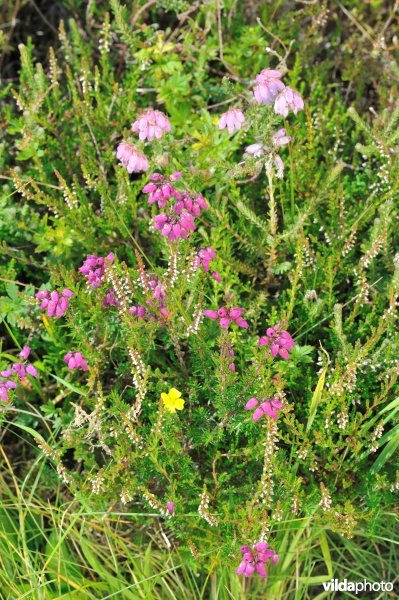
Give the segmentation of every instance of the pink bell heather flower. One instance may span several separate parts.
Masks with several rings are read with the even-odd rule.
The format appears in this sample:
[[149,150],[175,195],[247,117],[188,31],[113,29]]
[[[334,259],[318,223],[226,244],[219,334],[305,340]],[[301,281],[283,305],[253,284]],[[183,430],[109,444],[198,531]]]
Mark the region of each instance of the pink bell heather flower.
[[194,231],[196,227],[194,221],[194,216],[185,210],[177,215],[170,215],[163,213],[155,216],[153,221],[155,229],[161,230],[161,234],[163,237],[167,236],[170,242],[181,238],[186,239],[189,231]]
[[109,306],[116,306],[120,305],[116,297],[114,289],[110,289],[106,294],[105,298],[102,302],[102,307],[105,308]]
[[103,276],[106,269],[106,261],[112,264],[114,260],[114,253],[109,253],[105,258],[94,255],[88,255],[82,266],[79,268],[79,272],[87,278],[89,285],[95,290],[100,286],[103,281]]
[[273,101],[281,90],[284,90],[284,85],[280,80],[282,76],[281,71],[269,69],[264,69],[255,77],[257,84],[254,89],[254,95],[255,99],[258,104],[264,104],[267,106]]
[[137,320],[142,319],[146,316],[147,311],[145,307],[138,305],[137,306],[133,306],[129,308],[129,313],[137,318]]
[[191,194],[186,190],[184,190],[181,200],[180,200],[174,204],[173,210],[176,214],[180,214],[182,211],[186,211],[194,216],[199,216],[202,210],[207,209],[207,204],[205,198],[200,194]]
[[204,315],[213,320],[218,320],[221,328],[225,329],[229,328],[230,324],[234,323],[238,326],[246,329],[249,327],[248,323],[242,317],[244,310],[243,308],[233,308],[229,309],[225,308],[221,308],[217,310],[205,310]]
[[266,334],[259,339],[258,345],[261,346],[269,345],[273,357],[280,355],[283,359],[288,360],[289,358],[289,352],[295,344],[294,340],[288,332],[284,330],[280,330],[278,323],[276,326],[267,329]]
[[267,573],[265,564],[270,562],[271,558],[276,565],[279,559],[278,555],[270,548],[268,543],[264,542],[257,542],[252,548],[247,545],[241,547],[242,560],[237,570],[237,574],[242,574],[246,577],[251,576],[256,571],[259,576],[263,579],[265,578]]
[[169,120],[163,112],[150,108],[137,118],[137,120],[133,123],[132,128],[133,132],[139,133],[139,139],[142,140],[148,139],[149,142],[156,138],[159,139],[162,137],[164,131],[170,132],[171,128]]
[[69,306],[69,298],[73,297],[73,292],[68,289],[63,289],[61,293],[55,290],[51,292],[47,290],[40,291],[34,296],[41,301],[40,308],[43,309],[47,309],[47,313],[49,317],[61,317],[68,310]]
[[175,512],[175,506],[174,502],[169,500],[167,503],[166,507],[168,512],[170,516],[173,516]]
[[88,369],[86,360],[80,352],[68,352],[64,358],[64,362],[66,362],[69,370],[75,370],[81,368],[84,372]]
[[242,126],[245,121],[244,113],[239,109],[231,109],[226,112],[222,114],[219,120],[218,126],[221,131],[227,127],[229,133],[232,134],[236,130],[241,130]]
[[264,401],[258,407],[259,401],[257,398],[253,397],[248,400],[245,406],[245,410],[250,410],[255,409],[253,415],[253,420],[258,421],[264,414],[276,420],[278,419],[278,411],[282,409],[282,402],[276,398],[272,398],[268,400]]
[[286,87],[277,97],[275,101],[274,108],[275,113],[287,117],[290,110],[296,115],[299,110],[303,110],[304,106],[303,100],[300,94],[296,91],[289,87]]
[[282,128],[276,132],[273,136],[273,141],[276,146],[279,147],[285,146],[287,144],[291,141],[291,136],[287,136],[286,133],[286,128]]
[[212,271],[211,277],[216,281],[219,283],[221,282],[221,277],[218,271],[214,271],[213,273]]
[[14,363],[10,369],[2,371],[0,374],[3,377],[9,377],[13,374],[16,374],[20,380],[24,380],[27,373],[34,377],[37,377],[37,370],[32,364]]
[[216,254],[211,246],[208,246],[199,250],[197,254],[197,258],[196,269],[203,267],[204,271],[208,272],[210,267],[210,262],[216,258]]
[[[182,197],[181,193],[176,189],[170,183],[166,181],[164,176],[158,173],[155,173],[150,176],[150,182],[145,185],[142,191],[145,194],[149,194],[148,199],[149,204],[157,202],[160,209],[170,200],[171,196],[179,201]],[[174,173],[169,178],[170,181],[175,181],[181,177],[181,173]]]
[[245,153],[249,154],[257,158],[261,157],[265,152],[268,149],[260,143],[254,143],[249,146],[245,149]]
[[144,153],[139,150],[133,143],[122,141],[117,148],[116,157],[128,171],[128,173],[137,173],[144,172],[148,171],[149,167],[149,163],[147,158]]
[[32,349],[28,346],[25,346],[22,350],[19,355],[19,357],[24,358],[22,359],[27,360],[29,357],[31,350]]
[[5,380],[7,381],[0,381],[0,398],[4,403],[8,403],[9,399],[8,397],[8,393],[10,389],[14,389],[18,386],[17,385],[16,383],[10,380]]

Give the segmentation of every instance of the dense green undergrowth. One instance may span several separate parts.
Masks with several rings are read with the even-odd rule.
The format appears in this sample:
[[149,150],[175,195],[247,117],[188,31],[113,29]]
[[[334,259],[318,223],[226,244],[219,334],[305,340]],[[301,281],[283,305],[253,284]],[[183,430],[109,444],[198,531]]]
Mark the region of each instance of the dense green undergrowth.
[[[155,3],[140,12],[113,2],[92,4],[85,23],[72,19],[60,24],[58,45],[45,56],[30,42],[20,46],[20,81],[4,88],[1,121],[6,124],[2,140],[1,263],[2,370],[18,362],[17,355],[28,344],[38,377],[27,376],[2,405],[3,472],[1,553],[4,597],[57,597],[235,597],[306,598],[322,594],[322,582],[348,573],[345,564],[360,561],[351,578],[360,578],[369,560],[376,581],[379,563],[370,557],[382,551],[386,580],[394,580],[395,512],[399,482],[398,332],[396,314],[399,291],[398,200],[398,70],[396,41],[390,29],[397,16],[380,2],[365,9],[355,2],[262,5],[250,11],[250,3]],[[207,205],[187,239],[170,242],[152,224],[159,209],[141,192],[151,172],[167,176],[177,171],[184,175],[175,187],[204,195]],[[285,82],[304,97],[304,109],[285,118],[252,101],[254,78],[264,68],[281,69]],[[240,546],[266,539],[279,556],[278,564],[270,566],[267,583],[238,579],[234,572],[240,561]],[[138,141],[130,126],[148,106],[166,113],[172,131],[149,143]],[[243,152],[253,142],[265,144],[281,126],[292,139],[280,152],[285,166],[283,178],[275,167]],[[148,174],[129,174],[114,156],[121,140],[134,141],[149,158]],[[296,341],[287,361],[258,346],[258,339],[279,322]],[[70,309],[57,320],[40,310],[37,291],[71,289]],[[223,307],[242,307],[249,327],[224,329],[201,313]],[[274,396],[283,402],[278,421],[266,416],[254,423],[244,405],[253,396],[264,399]],[[94,291],[79,270],[88,255],[107,257],[102,285]],[[218,128],[219,116],[232,106],[245,110],[246,124],[232,134]],[[212,266],[221,278],[192,266],[198,249],[210,246],[216,251]],[[183,410],[169,414],[160,397],[175,387],[185,400]],[[89,369],[69,371],[63,356],[79,350]],[[129,306],[144,306],[153,318],[138,319]],[[154,302],[154,285],[162,287],[162,302]],[[111,291],[118,302],[102,304]]]

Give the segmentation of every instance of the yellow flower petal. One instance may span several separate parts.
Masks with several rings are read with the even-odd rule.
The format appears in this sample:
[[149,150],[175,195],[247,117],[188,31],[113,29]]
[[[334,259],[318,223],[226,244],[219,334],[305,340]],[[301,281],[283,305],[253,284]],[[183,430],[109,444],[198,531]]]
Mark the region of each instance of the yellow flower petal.
[[180,410],[182,410],[184,407],[185,402],[184,399],[180,398],[178,398],[175,402],[175,409]]
[[181,397],[181,392],[179,391],[175,388],[171,388],[169,391],[169,395],[172,399],[176,399]]

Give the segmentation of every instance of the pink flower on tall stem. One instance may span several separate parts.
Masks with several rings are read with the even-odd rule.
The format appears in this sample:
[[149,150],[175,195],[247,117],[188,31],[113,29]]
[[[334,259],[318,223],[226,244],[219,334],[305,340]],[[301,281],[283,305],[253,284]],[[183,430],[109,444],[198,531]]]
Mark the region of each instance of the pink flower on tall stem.
[[285,360],[289,360],[289,351],[294,347],[295,343],[290,334],[285,330],[281,330],[278,323],[276,326],[267,329],[266,335],[261,337],[258,342],[259,347],[267,345],[270,346],[271,353],[273,357],[280,356]]
[[267,106],[273,101],[281,90],[284,90],[284,85],[280,80],[282,76],[281,71],[269,69],[264,69],[255,77],[257,84],[254,89],[254,95],[255,99],[258,104],[264,104]]
[[207,246],[207,247],[200,249],[197,254],[197,263],[196,267],[197,269],[202,266],[203,269],[208,272],[210,268],[210,262],[216,258],[216,254],[211,246]]
[[246,577],[251,576],[255,571],[263,579],[267,576],[267,572],[265,565],[266,564],[273,560],[274,564],[277,564],[279,559],[278,555],[270,548],[268,543],[264,542],[257,542],[252,548],[247,545],[241,547],[242,560],[237,570],[237,574],[242,574]]
[[194,230],[196,228],[193,215],[192,215],[186,211],[184,211],[179,214],[170,214],[162,213],[154,217],[154,228],[161,230],[161,235],[165,237],[167,236],[170,241],[174,241],[180,238],[187,238],[189,232]]
[[218,126],[221,131],[227,127],[229,133],[232,134],[236,130],[241,130],[242,126],[245,121],[244,113],[239,109],[231,109],[226,112],[222,114],[219,120]]
[[103,281],[104,273],[106,269],[107,263],[112,264],[115,257],[113,253],[109,253],[105,258],[94,255],[88,255],[83,264],[79,269],[79,272],[86,277],[88,282],[91,287],[95,290],[100,286]]
[[155,173],[150,176],[150,182],[146,184],[142,190],[144,194],[148,194],[148,203],[151,204],[156,202],[161,209],[172,197],[178,200],[182,198],[181,194],[170,182],[175,181],[181,177],[181,173],[174,173],[169,178],[169,182],[165,180],[164,176],[158,173]]
[[68,310],[69,306],[69,298],[73,297],[73,292],[68,289],[63,289],[61,293],[55,290],[51,292],[47,290],[40,291],[34,296],[41,301],[40,308],[43,309],[47,309],[47,313],[49,317],[61,317]]
[[173,516],[175,512],[175,505],[173,501],[169,500],[167,503],[166,507],[167,511],[171,517],[172,516]]
[[80,368],[84,371],[88,370],[86,359],[82,356],[81,352],[68,352],[64,358],[64,362],[66,362],[69,370],[76,370]]
[[149,163],[147,158],[144,153],[139,150],[133,143],[123,141],[118,145],[116,155],[117,159],[121,162],[123,166],[127,169],[128,173],[137,173],[144,172],[148,171],[149,167]]
[[253,415],[253,420],[258,421],[264,414],[276,420],[278,419],[278,411],[282,409],[283,406],[281,401],[276,398],[272,398],[268,400],[264,401],[259,405],[259,399],[253,397],[248,400],[245,407],[245,410],[250,410],[255,409]]
[[241,317],[245,310],[242,308],[221,308],[217,310],[205,310],[204,315],[213,320],[218,320],[219,324],[222,329],[228,329],[231,323],[233,323],[240,327],[245,328],[245,329],[249,327],[248,323]]
[[296,91],[289,87],[285,87],[285,88],[277,97],[275,101],[274,108],[275,113],[284,116],[282,117],[287,117],[290,110],[296,115],[298,111],[303,110],[304,106],[304,102],[300,94]]
[[170,132],[171,128],[169,120],[163,112],[151,108],[142,113],[132,125],[132,131],[139,134],[139,139],[143,140],[147,139],[149,142],[155,139],[155,138],[160,139],[164,132]]

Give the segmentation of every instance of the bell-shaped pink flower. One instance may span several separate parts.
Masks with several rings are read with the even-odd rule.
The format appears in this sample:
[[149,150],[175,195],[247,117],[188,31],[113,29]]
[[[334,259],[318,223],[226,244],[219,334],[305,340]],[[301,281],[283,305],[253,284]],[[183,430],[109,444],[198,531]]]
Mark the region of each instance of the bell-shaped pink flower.
[[255,78],[257,84],[254,89],[254,95],[255,99],[258,104],[264,104],[267,106],[273,101],[274,101],[279,92],[284,89],[284,85],[280,80],[282,76],[281,71],[269,69],[264,69]]
[[168,237],[169,241],[173,241],[182,238],[186,239],[190,231],[194,231],[196,227],[193,216],[185,210],[180,213],[174,215],[163,213],[155,216],[153,220],[154,228],[161,230],[161,236]]
[[236,130],[241,130],[242,126],[245,121],[244,113],[239,109],[230,109],[230,110],[222,114],[219,120],[218,126],[221,131],[227,127],[229,133],[232,134]]
[[207,209],[207,204],[205,198],[200,194],[192,194],[186,190],[183,190],[181,199],[177,201],[174,205],[173,210],[176,214],[180,214],[182,211],[186,211],[194,216],[199,216],[202,210]]
[[150,182],[145,185],[142,191],[144,194],[148,194],[148,203],[151,204],[157,202],[160,209],[168,202],[170,198],[174,198],[178,200],[182,198],[181,194],[170,182],[175,181],[182,175],[179,173],[174,173],[169,178],[169,183],[164,176],[158,173],[155,173],[150,176]]
[[286,133],[286,128],[282,128],[276,132],[273,136],[273,140],[274,144],[278,147],[281,147],[287,144],[291,141],[291,136],[287,136]]
[[166,508],[167,506],[167,511],[171,517],[172,516],[173,516],[175,512],[175,505],[173,501],[169,500],[167,503]]
[[265,152],[268,149],[260,143],[254,143],[249,146],[245,149],[245,153],[249,154],[257,158],[261,157]]
[[64,358],[64,362],[66,362],[69,370],[75,370],[81,368],[84,372],[88,369],[86,360],[80,352],[68,352]]
[[151,141],[155,139],[160,139],[164,132],[170,132],[171,128],[169,120],[163,112],[151,108],[142,113],[132,125],[132,131],[139,134],[139,139]]
[[148,171],[149,167],[149,163],[147,158],[144,153],[139,150],[133,143],[123,141],[118,145],[116,155],[117,159],[121,162],[123,166],[127,169],[128,173],[137,173],[144,172]]
[[47,313],[49,317],[61,317],[68,310],[69,306],[69,298],[73,297],[73,292],[68,289],[63,289],[61,293],[55,290],[51,292],[44,290],[39,292],[34,296],[41,301],[40,308],[43,309],[47,309]]
[[248,323],[242,317],[244,310],[243,308],[221,308],[217,310],[208,309],[204,311],[204,315],[214,320],[218,320],[219,324],[222,329],[228,329],[231,323],[235,323],[236,325],[245,329],[249,327]]
[[296,91],[289,87],[285,87],[285,88],[277,97],[275,101],[274,108],[275,113],[284,116],[282,117],[287,117],[290,110],[296,115],[299,110],[303,110],[304,106],[303,100],[300,94]]
[[287,361],[289,358],[289,351],[294,347],[295,343],[290,334],[285,330],[281,330],[278,323],[276,326],[267,329],[266,335],[261,337],[258,342],[258,346],[263,346],[268,345],[270,348],[272,356],[276,358],[277,354]]
[[279,559],[278,555],[272,550],[266,542],[257,542],[252,548],[247,545],[241,547],[242,560],[237,570],[237,574],[242,574],[247,577],[251,576],[255,571],[263,579],[267,576],[267,571],[265,565],[271,561],[272,559],[274,564],[277,564]]
[[115,257],[114,253],[110,252],[105,258],[94,255],[88,255],[83,264],[79,269],[79,272],[86,277],[88,282],[91,287],[95,290],[100,286],[103,281],[104,277],[104,273],[108,264],[112,264]]
[[276,420],[278,419],[278,411],[282,409],[283,406],[281,401],[277,398],[272,398],[268,400],[264,401],[259,405],[259,399],[254,397],[249,399],[245,406],[245,410],[250,410],[255,409],[253,415],[253,421],[258,421],[262,416],[266,415]]

